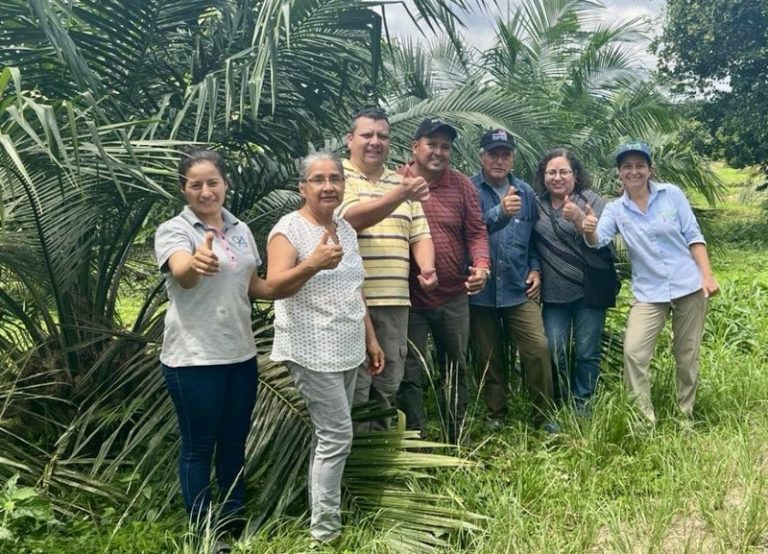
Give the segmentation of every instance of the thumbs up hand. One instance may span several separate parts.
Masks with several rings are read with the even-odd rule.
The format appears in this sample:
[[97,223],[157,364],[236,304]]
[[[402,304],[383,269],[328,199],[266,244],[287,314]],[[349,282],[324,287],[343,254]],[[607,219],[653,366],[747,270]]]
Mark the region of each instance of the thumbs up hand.
[[583,223],[583,232],[586,234],[591,234],[595,232],[597,227],[598,219],[594,211],[588,203],[585,208],[586,208],[586,214]]
[[319,242],[308,259],[309,265],[318,271],[329,269],[333,269],[338,266],[343,256],[343,248],[331,238],[331,234],[326,228]]
[[410,175],[410,171],[408,171],[406,176],[402,177],[401,185],[404,197],[408,200],[424,202],[429,199],[430,195],[429,186],[427,182],[423,177]]
[[522,207],[522,200],[517,190],[514,186],[510,185],[508,190],[501,202],[502,208],[506,216],[513,216],[519,213]]
[[564,201],[562,212],[564,219],[574,223],[577,223],[582,220],[585,216],[581,209],[580,209],[578,205],[571,201],[570,196],[566,194]]
[[197,246],[192,257],[192,267],[197,274],[205,276],[212,276],[219,271],[219,265],[218,258],[213,251],[214,233],[209,231],[205,235],[203,243]]

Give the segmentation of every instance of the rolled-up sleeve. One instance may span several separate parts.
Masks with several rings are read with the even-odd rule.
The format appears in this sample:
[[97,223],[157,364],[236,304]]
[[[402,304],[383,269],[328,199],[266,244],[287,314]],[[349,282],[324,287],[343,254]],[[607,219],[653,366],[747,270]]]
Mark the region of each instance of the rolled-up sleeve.
[[617,214],[617,209],[619,200],[608,203],[602,211],[598,221],[597,230],[598,240],[596,244],[591,244],[585,239],[584,241],[589,247],[597,249],[603,247],[612,242],[615,237],[618,233]]
[[673,197],[681,232],[686,241],[689,246],[696,243],[706,244],[706,242],[691,206],[684,194],[678,187],[669,189],[674,191]]

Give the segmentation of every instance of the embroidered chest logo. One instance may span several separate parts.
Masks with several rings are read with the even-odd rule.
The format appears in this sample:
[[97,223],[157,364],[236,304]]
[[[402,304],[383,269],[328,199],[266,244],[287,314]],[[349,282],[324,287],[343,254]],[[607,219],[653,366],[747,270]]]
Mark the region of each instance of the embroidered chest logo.
[[231,239],[230,240],[235,246],[243,248],[247,246],[247,242],[244,236],[234,236],[229,238]]

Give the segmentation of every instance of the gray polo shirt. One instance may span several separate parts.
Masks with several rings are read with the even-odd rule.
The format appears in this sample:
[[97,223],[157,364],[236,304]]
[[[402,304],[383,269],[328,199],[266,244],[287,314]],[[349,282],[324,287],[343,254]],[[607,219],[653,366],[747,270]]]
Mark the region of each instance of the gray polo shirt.
[[[238,363],[254,357],[256,352],[251,325],[251,302],[248,296],[248,288],[252,275],[261,262],[253,236],[249,228],[222,207],[224,224],[222,231],[205,226],[187,205],[179,215],[161,224],[155,234],[155,252],[158,265],[166,275],[166,289],[170,304],[166,312],[164,336],[160,358],[161,362],[170,367],[202,366]],[[185,290],[168,272],[167,262],[171,255],[181,250],[193,254],[197,245],[202,244],[207,231],[215,232],[213,250],[219,260],[219,272],[211,277],[202,277],[196,286]]]

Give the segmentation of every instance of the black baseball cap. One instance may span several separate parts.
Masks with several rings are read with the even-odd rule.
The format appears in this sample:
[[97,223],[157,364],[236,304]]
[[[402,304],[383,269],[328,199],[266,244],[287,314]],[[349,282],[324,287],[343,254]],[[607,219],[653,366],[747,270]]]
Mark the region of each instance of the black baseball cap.
[[492,129],[483,134],[480,141],[480,146],[486,151],[494,149],[494,148],[503,147],[507,148],[511,150],[515,150],[516,145],[513,135],[504,129]]
[[450,136],[451,140],[455,140],[458,134],[455,128],[439,117],[428,117],[421,122],[416,131],[413,137],[414,141],[424,136],[428,136],[433,134],[440,130],[443,130]]

